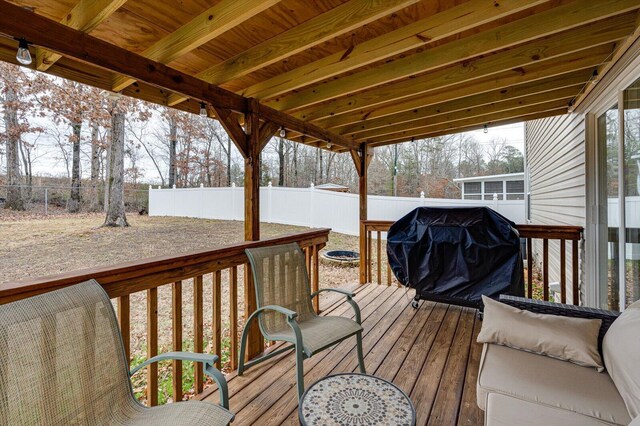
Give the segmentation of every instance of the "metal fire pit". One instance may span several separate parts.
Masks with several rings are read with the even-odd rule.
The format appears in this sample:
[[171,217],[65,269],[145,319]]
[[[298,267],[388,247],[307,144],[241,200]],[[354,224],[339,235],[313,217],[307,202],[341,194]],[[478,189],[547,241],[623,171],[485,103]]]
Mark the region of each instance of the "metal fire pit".
[[327,264],[346,267],[353,267],[359,265],[359,253],[354,251],[344,250],[333,250],[321,254],[322,261]]

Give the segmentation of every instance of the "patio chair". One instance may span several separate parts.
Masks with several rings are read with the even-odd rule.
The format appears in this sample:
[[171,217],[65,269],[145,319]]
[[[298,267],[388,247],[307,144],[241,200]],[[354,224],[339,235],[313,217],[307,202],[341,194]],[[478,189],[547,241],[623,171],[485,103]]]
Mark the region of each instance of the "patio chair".
[[[163,425],[228,425],[233,419],[233,414],[228,411],[228,393],[225,378],[213,367],[218,356],[180,352],[171,352],[149,359],[129,372],[119,327],[111,302],[103,289],[95,280],[83,283],[0,306],[0,425],[48,425],[79,424],[140,425],[144,424]],[[204,363],[204,372],[216,382],[220,390],[220,405],[196,401],[181,402],[148,408],[140,404],[134,396],[130,379],[132,374],[147,365],[164,359],[178,359]]]
[[[303,395],[304,387],[303,360],[347,338],[355,336],[360,372],[365,373],[362,346],[362,332],[360,311],[352,292],[338,289],[323,289],[311,294],[304,254],[296,243],[290,244],[245,250],[250,262],[255,286],[258,309],[250,315],[243,331],[239,359],[238,375],[242,375],[245,369],[288,350],[295,349],[298,399]],[[325,291],[335,292],[344,295],[355,312],[355,320],[338,316],[318,316],[312,308],[312,299]],[[273,341],[285,341],[293,344],[245,363],[244,358],[247,335],[251,322],[257,318],[261,332],[265,339]]]

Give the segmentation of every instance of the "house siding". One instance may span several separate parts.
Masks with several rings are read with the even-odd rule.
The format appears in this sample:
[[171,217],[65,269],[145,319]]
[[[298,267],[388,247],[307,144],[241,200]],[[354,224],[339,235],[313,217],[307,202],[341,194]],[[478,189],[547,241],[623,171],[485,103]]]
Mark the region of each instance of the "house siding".
[[[565,115],[536,120],[525,123],[525,139],[530,200],[531,223],[546,225],[563,225],[586,226],[585,138],[585,114],[572,113]],[[560,257],[559,242],[552,240],[549,244],[549,279],[551,283],[560,281]],[[573,279],[572,275],[571,254],[567,251],[567,301],[572,300],[571,284]],[[542,241],[535,241],[533,248],[535,260],[539,265],[542,258]],[[571,250],[571,243],[567,243],[567,250]]]

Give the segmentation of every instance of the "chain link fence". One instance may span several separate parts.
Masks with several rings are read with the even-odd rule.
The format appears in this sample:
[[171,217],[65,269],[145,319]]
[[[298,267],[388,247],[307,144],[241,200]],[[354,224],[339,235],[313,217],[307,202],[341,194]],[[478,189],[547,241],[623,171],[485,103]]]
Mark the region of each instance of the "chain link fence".
[[[25,210],[36,213],[45,214],[57,214],[70,212],[69,206],[76,203],[70,203],[72,191],[71,186],[30,186],[26,185],[14,186],[0,185],[0,209],[5,207],[10,190],[19,190],[24,204]],[[85,186],[80,187],[78,209],[74,212],[103,212],[105,198],[103,185],[94,188]],[[147,214],[149,207],[149,195],[147,189],[133,188],[124,188],[125,209],[129,213]]]

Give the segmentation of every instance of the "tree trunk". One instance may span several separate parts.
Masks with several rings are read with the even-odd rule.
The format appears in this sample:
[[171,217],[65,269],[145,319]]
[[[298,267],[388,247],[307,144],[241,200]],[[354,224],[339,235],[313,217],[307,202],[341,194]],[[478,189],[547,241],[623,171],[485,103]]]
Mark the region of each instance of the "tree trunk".
[[227,149],[226,153],[227,157],[227,186],[231,188],[231,138],[227,137]]
[[24,201],[22,197],[22,189],[20,175],[19,150],[20,139],[19,137],[17,112],[15,106],[17,99],[16,94],[12,87],[7,86],[6,90],[4,118],[6,132],[8,136],[6,143],[7,171],[7,197],[4,208],[18,210],[25,210]]
[[114,111],[112,114],[112,134],[110,152],[110,171],[108,181],[109,197],[106,218],[103,226],[120,227],[124,227],[129,226],[125,215],[124,192],[124,172],[125,116],[124,112]]
[[113,129],[108,129],[109,135],[107,139],[106,154],[105,163],[103,168],[104,172],[104,177],[103,186],[104,190],[103,199],[103,209],[105,213],[107,212],[109,203],[109,182],[111,170],[111,147],[113,144]]
[[90,202],[90,211],[95,212],[100,211],[99,190],[100,166],[101,149],[99,145],[99,129],[97,123],[92,123],[91,126],[91,187]]
[[23,199],[27,200],[27,202],[31,202],[32,198],[33,181],[32,170],[32,166],[31,153],[28,147],[26,147],[24,141],[20,140],[20,153],[22,158],[25,178],[26,187],[23,194]]
[[71,188],[70,197],[67,207],[68,212],[75,213],[80,210],[80,188],[81,184],[80,173],[80,148],[81,132],[82,122],[77,122],[72,124],[73,143],[72,168]]
[[173,187],[176,183],[176,175],[177,167],[176,163],[177,147],[177,123],[174,117],[170,117],[169,122],[170,129],[169,130],[169,174],[168,181],[169,187]]
[[298,177],[298,144],[294,142],[293,147],[293,165],[294,181],[293,185],[294,187],[298,187],[299,186]]
[[277,146],[278,152],[279,165],[278,186],[284,186],[285,165],[285,161],[284,142],[282,138],[279,138]]

